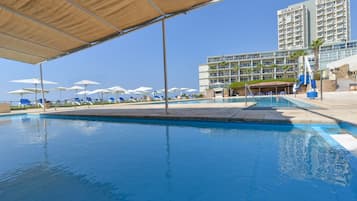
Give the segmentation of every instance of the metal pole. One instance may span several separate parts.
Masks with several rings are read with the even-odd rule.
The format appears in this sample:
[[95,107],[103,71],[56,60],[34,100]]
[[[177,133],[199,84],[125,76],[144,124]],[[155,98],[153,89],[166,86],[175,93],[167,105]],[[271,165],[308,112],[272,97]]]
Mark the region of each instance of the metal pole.
[[40,74],[41,84],[42,96],[43,112],[46,112],[46,107],[45,109],[46,104],[44,92],[43,76],[42,63],[40,63]]
[[245,106],[247,106],[247,83],[245,83]]
[[323,82],[322,75],[323,77],[323,72],[324,71],[320,70],[320,99],[322,102],[323,98]]
[[162,19],[162,38],[163,44],[162,42],[163,48],[163,53],[164,71],[164,79],[165,97],[165,113],[168,114],[168,91],[167,74],[167,66],[166,49],[166,34],[165,23],[165,19],[166,18]]

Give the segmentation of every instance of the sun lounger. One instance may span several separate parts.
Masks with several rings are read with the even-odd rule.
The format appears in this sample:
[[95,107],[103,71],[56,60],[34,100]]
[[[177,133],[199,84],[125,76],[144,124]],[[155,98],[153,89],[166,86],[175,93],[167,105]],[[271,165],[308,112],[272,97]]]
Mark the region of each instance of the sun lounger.
[[31,106],[32,104],[30,100],[26,99],[20,99],[19,107],[20,106]]

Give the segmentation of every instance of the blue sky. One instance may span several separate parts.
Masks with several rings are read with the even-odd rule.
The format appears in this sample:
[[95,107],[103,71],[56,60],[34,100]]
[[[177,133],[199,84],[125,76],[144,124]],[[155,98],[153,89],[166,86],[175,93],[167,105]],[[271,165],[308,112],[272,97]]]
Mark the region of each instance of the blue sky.
[[[245,52],[275,50],[277,49],[277,26],[276,11],[291,4],[301,2],[301,0],[251,0],[247,1],[225,0],[223,2],[196,10],[187,14],[178,16],[167,21],[167,46],[169,87],[181,87],[198,88],[198,65],[205,63],[207,56],[241,53]],[[44,64],[44,76],[46,80],[59,82],[59,86],[72,86],[74,82],[84,79],[96,80],[102,84],[98,88],[105,88],[118,85],[128,89],[132,89],[142,86],[150,86],[158,89],[163,87],[163,78],[161,24],[156,24],[151,26],[99,45]],[[39,70],[38,66],[0,59],[0,65],[2,69],[0,76],[0,100],[17,100],[18,96],[8,95],[6,91],[20,89],[28,85],[9,83],[8,80],[39,77]],[[357,39],[357,27],[353,25],[356,18],[357,3],[351,0],[352,39]],[[50,96],[57,96],[53,92]]]

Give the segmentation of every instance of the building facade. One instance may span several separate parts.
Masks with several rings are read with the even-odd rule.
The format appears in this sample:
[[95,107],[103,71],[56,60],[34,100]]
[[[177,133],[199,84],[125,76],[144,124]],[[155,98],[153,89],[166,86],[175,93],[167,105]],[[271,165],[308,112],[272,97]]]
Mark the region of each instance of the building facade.
[[303,4],[299,4],[293,5],[285,9],[280,10],[277,12],[278,18],[278,30],[279,50],[295,49],[299,49],[307,47],[309,43],[309,26],[308,28],[309,20],[309,12],[307,6]]
[[354,55],[357,55],[357,41],[348,41],[346,42],[342,42],[331,44],[327,44],[321,47],[320,54],[320,68],[322,69],[326,69],[328,64]]
[[351,33],[350,16],[350,0],[316,0],[316,31],[317,35],[316,38],[320,38],[324,39],[325,43],[332,43],[344,41],[349,41]]
[[350,0],[307,0],[307,1],[297,4],[289,6],[288,8],[282,9],[277,12],[278,22],[278,46],[279,50],[286,50],[307,48],[311,45],[312,41],[321,38],[327,43],[333,43],[350,40],[351,31],[350,18]]
[[[299,50],[278,50],[280,51],[263,52],[243,54],[208,57],[207,64],[199,65],[199,78],[200,92],[203,93],[208,89],[228,86],[234,82],[242,82],[254,80],[266,80],[284,78],[297,78],[297,74],[299,74],[299,67],[303,66],[302,58],[298,59],[293,59],[290,55]],[[320,69],[327,69],[328,64],[357,54],[357,41],[349,41],[323,45],[320,52]],[[314,62],[312,49],[300,49],[305,51],[310,59],[310,64],[313,70],[314,68]]]
[[296,50],[288,51],[259,52],[255,53],[242,54],[223,56],[216,56],[208,57],[207,64],[201,65],[199,67],[199,78],[200,92],[203,93],[208,89],[226,87],[235,82],[242,82],[254,80],[267,80],[283,78],[296,78],[298,70],[298,59],[290,57]]

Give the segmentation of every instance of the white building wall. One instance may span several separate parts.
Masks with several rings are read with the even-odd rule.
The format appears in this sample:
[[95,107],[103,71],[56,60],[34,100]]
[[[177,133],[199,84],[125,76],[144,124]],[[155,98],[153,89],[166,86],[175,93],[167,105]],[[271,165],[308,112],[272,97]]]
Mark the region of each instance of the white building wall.
[[202,65],[200,65],[199,68],[199,79],[200,93],[204,93],[209,87],[209,66],[206,64]]

